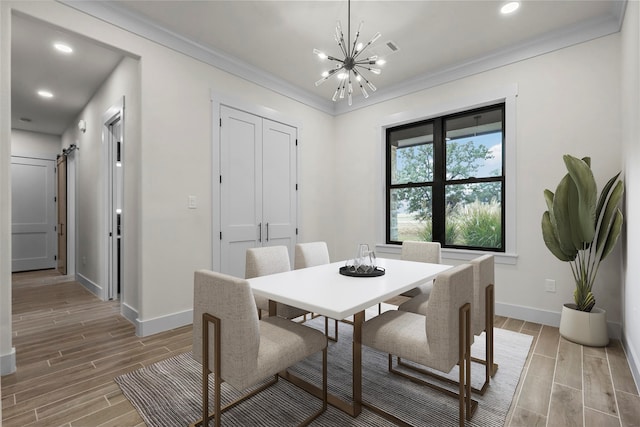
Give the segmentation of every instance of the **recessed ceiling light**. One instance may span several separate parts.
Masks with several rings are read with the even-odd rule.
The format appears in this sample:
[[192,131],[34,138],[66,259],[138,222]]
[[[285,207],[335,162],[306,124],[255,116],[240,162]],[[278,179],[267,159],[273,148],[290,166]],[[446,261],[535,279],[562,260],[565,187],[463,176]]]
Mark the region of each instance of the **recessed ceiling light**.
[[59,51],[66,54],[69,54],[73,52],[73,50],[69,45],[62,43],[54,43],[54,47]]
[[509,14],[515,12],[520,6],[520,2],[516,1],[512,1],[512,2],[505,3],[501,8],[500,10],[502,14]]
[[38,90],[37,94],[42,97],[45,98],[51,98],[55,95],[49,91],[45,90]]

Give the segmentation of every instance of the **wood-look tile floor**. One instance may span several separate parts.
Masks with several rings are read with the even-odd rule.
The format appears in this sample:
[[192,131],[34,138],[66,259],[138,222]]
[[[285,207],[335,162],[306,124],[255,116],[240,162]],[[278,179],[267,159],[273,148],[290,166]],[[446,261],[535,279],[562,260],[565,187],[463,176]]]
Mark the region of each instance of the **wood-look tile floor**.
[[[119,314],[119,302],[102,302],[83,288],[80,284],[48,271],[13,274],[13,341],[17,354],[17,372],[1,378],[3,426],[144,426],[143,421],[112,379],[116,376],[191,350],[191,326],[180,328],[144,338],[136,337],[134,327]],[[619,341],[612,341],[607,348],[588,348],[568,342],[559,336],[558,329],[509,318],[497,317],[495,326],[533,335],[534,342],[526,362],[505,426],[640,426],[640,398]]]

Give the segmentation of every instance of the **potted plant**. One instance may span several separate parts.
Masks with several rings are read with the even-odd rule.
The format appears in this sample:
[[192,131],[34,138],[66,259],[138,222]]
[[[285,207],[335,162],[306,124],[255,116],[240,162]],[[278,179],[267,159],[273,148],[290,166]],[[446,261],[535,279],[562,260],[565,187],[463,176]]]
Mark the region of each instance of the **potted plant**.
[[619,179],[620,171],[609,180],[598,197],[596,184],[591,168],[591,160],[587,157],[579,159],[570,155],[564,155],[563,159],[568,172],[558,184],[555,194],[547,189],[543,192],[548,210],[542,215],[542,231],[544,242],[553,255],[570,265],[576,285],[574,293],[575,304],[564,304],[561,317],[560,334],[571,341],[590,346],[604,346],[608,344],[605,310],[595,307],[595,299],[592,289],[601,262],[612,250],[620,234],[623,221],[623,216],[618,206],[624,190],[623,182]]

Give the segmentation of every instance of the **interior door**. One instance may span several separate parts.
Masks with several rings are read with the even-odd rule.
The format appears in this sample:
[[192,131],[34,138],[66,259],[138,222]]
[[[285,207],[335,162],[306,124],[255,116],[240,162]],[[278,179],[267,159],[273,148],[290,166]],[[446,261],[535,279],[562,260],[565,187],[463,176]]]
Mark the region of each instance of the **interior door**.
[[67,187],[67,159],[66,155],[60,155],[57,161],[57,220],[57,268],[61,275],[67,275]]
[[124,191],[123,142],[122,112],[120,111],[105,124],[107,132],[106,138],[108,155],[108,202],[108,215],[109,225],[108,236],[109,240],[108,273],[108,281],[107,298],[111,300],[118,298],[122,290],[123,268],[123,246],[122,242],[123,232],[123,195]]
[[56,237],[55,184],[55,160],[38,159],[12,156],[11,168],[12,190],[12,272],[45,269],[51,269],[56,267]]
[[297,183],[296,172],[296,148],[297,130],[293,127],[268,120],[263,118],[263,166],[262,170],[263,208],[263,221],[265,225],[264,245],[272,246],[283,245],[288,247],[290,256],[294,254],[297,221],[296,212],[297,207],[296,188]]
[[258,246],[262,241],[262,190],[260,186],[262,171],[262,118],[229,107],[221,106],[220,148],[220,198],[221,244],[221,272],[238,277],[245,277],[245,257],[246,249]]

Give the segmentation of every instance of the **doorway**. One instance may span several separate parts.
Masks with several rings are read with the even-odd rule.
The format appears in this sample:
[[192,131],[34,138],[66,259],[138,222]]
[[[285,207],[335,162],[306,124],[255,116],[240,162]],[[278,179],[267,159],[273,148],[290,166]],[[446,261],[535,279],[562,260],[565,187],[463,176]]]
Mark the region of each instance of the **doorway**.
[[57,234],[57,269],[61,275],[67,275],[67,186],[67,159],[65,154],[58,156],[56,169],[57,183]]
[[123,147],[124,137],[123,132],[124,110],[124,98],[119,103],[111,107],[103,116],[103,140],[105,153],[106,175],[105,205],[107,210],[107,216],[106,220],[107,232],[107,291],[106,300],[118,299],[122,291],[123,281],[123,220],[124,170]]

